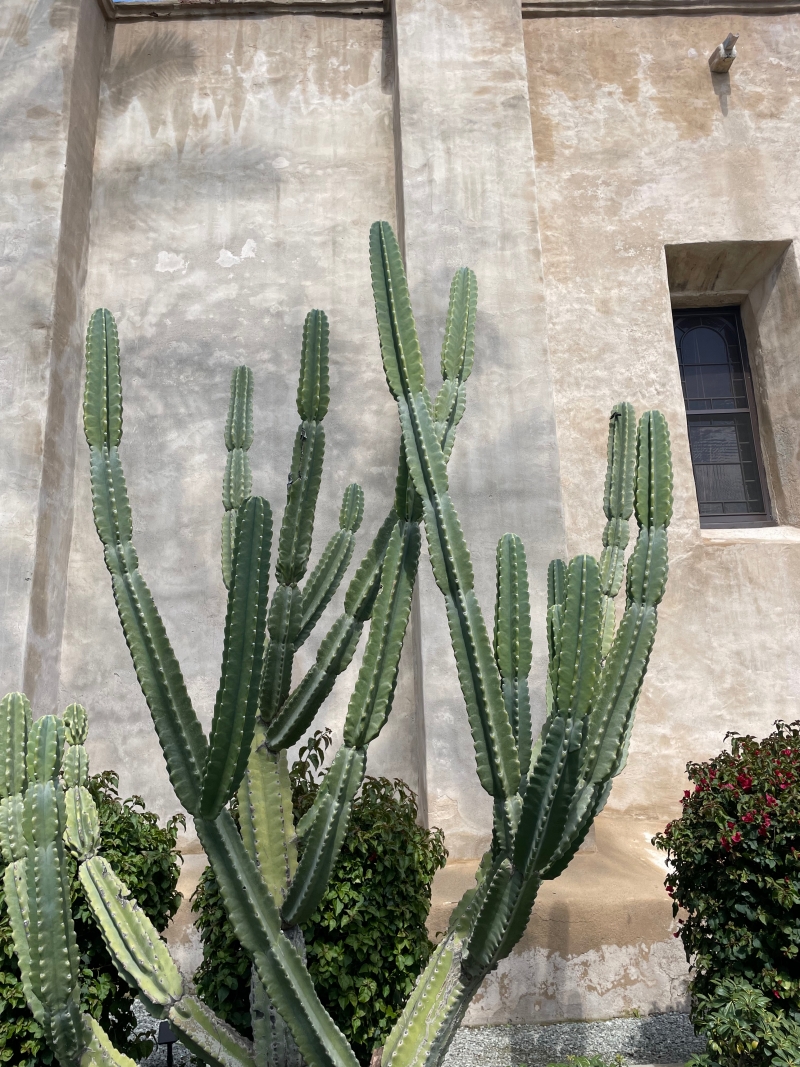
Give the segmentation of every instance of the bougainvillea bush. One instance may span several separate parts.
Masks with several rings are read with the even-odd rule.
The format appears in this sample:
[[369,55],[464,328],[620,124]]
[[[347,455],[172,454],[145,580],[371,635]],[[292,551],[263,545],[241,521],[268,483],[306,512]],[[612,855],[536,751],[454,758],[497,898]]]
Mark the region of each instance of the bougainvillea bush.
[[[654,839],[654,845],[668,853],[667,891],[672,898],[674,915],[685,909],[678,934],[693,968],[692,991],[695,1002],[694,1023],[701,1024],[697,1006],[710,1004],[723,980],[735,979],[767,998],[772,1010],[792,1015],[800,1009],[800,729],[800,723],[776,723],[774,732],[764,739],[728,734],[731,749],[706,762],[686,765],[692,788],[684,793],[682,814]],[[757,1058],[741,1062],[762,1062]]]

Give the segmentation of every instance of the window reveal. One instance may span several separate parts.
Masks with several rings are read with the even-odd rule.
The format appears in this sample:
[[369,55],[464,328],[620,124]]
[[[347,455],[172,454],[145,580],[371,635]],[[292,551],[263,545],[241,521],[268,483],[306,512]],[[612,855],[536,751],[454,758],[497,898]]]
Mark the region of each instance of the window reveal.
[[768,522],[770,518],[758,440],[756,412],[739,309],[735,308],[675,310],[673,314],[676,343],[686,410],[691,454],[702,526],[737,525]]

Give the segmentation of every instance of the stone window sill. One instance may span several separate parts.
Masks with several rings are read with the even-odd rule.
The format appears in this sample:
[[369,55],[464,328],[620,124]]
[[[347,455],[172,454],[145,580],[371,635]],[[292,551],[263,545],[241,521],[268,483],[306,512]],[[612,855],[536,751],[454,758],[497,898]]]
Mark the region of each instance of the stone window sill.
[[745,528],[725,528],[701,529],[701,536],[703,544],[735,544],[752,542],[765,543],[800,543],[800,528],[793,526],[772,526]]

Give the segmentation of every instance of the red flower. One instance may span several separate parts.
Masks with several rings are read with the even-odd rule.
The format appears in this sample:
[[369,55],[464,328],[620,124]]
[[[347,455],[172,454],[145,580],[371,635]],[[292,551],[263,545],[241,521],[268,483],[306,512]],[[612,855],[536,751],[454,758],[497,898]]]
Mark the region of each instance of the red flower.
[[752,788],[752,777],[742,773],[737,776],[737,782],[742,789],[746,790]]
[[766,828],[770,826],[771,822],[769,818],[765,815],[762,821],[762,827]]
[[738,832],[733,835],[732,839],[731,839],[733,844],[737,844],[742,840],[741,836],[742,835]]
[[754,819],[754,815],[753,812],[748,812],[742,817],[742,821],[746,823],[752,823]]
[[766,801],[769,806],[772,807],[776,806],[778,802],[774,796],[767,794],[766,797]]

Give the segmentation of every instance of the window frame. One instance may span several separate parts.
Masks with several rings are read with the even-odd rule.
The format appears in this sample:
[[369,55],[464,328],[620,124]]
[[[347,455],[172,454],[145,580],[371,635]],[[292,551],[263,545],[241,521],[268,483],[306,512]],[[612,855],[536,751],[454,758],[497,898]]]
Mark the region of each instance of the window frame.
[[[770,527],[777,524],[773,515],[765,466],[763,460],[757,402],[753,382],[745,333],[743,327],[740,305],[713,306],[697,307],[672,307],[673,337],[674,342],[675,319],[680,316],[729,314],[736,328],[742,363],[742,369],[753,438],[756,465],[764,508],[764,513],[739,513],[731,515],[699,515],[701,529],[728,529]],[[681,380],[681,392],[684,402],[693,478],[695,474],[694,460],[691,454],[691,439],[688,433],[688,427],[691,417],[716,413],[712,411],[705,413],[689,411]],[[675,349],[679,372],[682,368],[676,343]],[[697,493],[697,484],[695,479],[695,494],[699,509],[700,503]],[[731,413],[743,413],[741,409],[731,409]],[[721,409],[718,414],[724,413]]]

